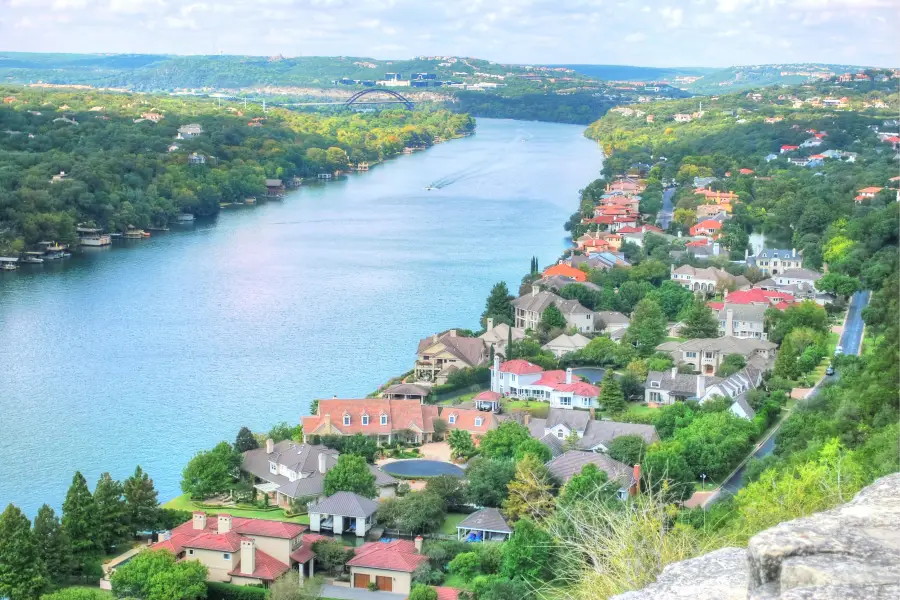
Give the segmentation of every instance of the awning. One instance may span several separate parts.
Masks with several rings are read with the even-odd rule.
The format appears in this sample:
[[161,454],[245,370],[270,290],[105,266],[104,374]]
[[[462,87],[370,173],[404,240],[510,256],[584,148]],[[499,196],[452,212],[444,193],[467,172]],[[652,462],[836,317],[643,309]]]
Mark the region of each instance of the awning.
[[254,485],[254,488],[266,494],[271,493],[277,491],[280,486],[279,484],[268,482],[262,483]]

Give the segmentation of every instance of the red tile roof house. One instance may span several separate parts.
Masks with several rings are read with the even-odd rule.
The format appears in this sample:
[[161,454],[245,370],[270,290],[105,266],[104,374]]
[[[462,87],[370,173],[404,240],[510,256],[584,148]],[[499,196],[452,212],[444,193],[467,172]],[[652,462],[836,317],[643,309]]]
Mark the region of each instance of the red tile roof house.
[[544,371],[542,367],[521,359],[507,361],[501,364],[498,356],[495,360],[491,374],[491,391],[501,394],[506,397],[535,399],[548,402],[552,408],[570,409],[575,408],[599,408],[599,387],[574,378],[571,368],[564,370]]
[[396,540],[389,542],[372,542],[364,544],[356,549],[356,555],[346,563],[350,570],[352,587],[366,589],[370,583],[376,584],[378,590],[400,594],[409,594],[412,586],[412,574],[421,565],[428,562],[428,557],[421,553],[423,541],[422,537],[417,537],[414,542],[407,540]]
[[855,202],[860,202],[866,200],[874,198],[883,188],[879,187],[866,187],[858,190],[858,194],[855,198]]
[[150,549],[170,551],[180,559],[197,560],[207,567],[209,581],[229,582],[238,585],[267,585],[299,564],[310,562],[314,556],[302,534],[307,529],[305,525],[278,521],[235,517],[224,513],[208,518],[205,512],[195,512],[191,520],[173,529],[167,538],[153,545]]
[[[442,408],[441,414],[441,418],[446,424],[448,430],[452,430],[457,429],[469,432],[473,438],[477,438],[481,437],[489,431],[497,428],[499,424],[499,420],[496,414],[472,408],[463,408],[452,406]],[[495,394],[495,392],[482,392],[482,394]],[[497,397],[501,395],[496,394]]]
[[704,235],[714,237],[718,236],[722,228],[722,223],[709,219],[700,222],[690,228],[690,235],[693,236]]
[[318,414],[301,418],[305,441],[312,435],[339,435],[350,436],[358,433],[374,437],[379,444],[385,443],[389,444],[398,439],[413,443],[431,442],[434,431],[433,420],[438,417],[438,407],[421,403],[417,400],[404,400],[377,398],[363,399],[334,399],[320,400],[318,404]]
[[543,271],[543,277],[558,275],[569,277],[579,282],[583,282],[587,280],[587,274],[583,271],[577,268],[576,268],[563,263],[551,266]]
[[799,146],[793,145],[782,145],[780,149],[780,153],[783,154],[789,152],[795,151],[799,149]]

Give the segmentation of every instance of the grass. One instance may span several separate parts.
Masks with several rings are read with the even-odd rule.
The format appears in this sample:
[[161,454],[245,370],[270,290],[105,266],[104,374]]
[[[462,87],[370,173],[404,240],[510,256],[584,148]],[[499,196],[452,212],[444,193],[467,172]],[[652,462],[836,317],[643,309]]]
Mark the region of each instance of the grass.
[[232,516],[290,522],[304,524],[309,524],[309,516],[305,514],[293,517],[286,517],[283,510],[279,509],[275,510],[259,510],[231,507],[222,507],[213,509],[199,505],[190,500],[189,495],[185,494],[173,499],[163,505],[164,508],[188,511],[203,510],[210,512],[221,512],[231,514]]
[[448,513],[439,531],[441,533],[447,535],[455,535],[457,532],[456,526],[470,515],[458,513]]
[[112,592],[108,590],[104,590],[100,589],[98,585],[76,584],[64,586],[55,591],[60,591],[68,589],[86,589],[94,591],[99,592],[104,596],[109,597],[110,599],[114,598]]
[[825,372],[833,357],[835,349],[838,344],[840,339],[840,335],[834,332],[830,331],[828,333],[826,347],[827,345],[827,353],[813,371],[811,377],[815,382],[825,376]]
[[439,405],[448,406],[458,404],[465,402],[470,401],[481,392],[469,392],[461,395],[446,399],[440,402]]
[[503,401],[502,406],[505,411],[514,410],[527,410],[534,418],[546,418],[549,412],[549,403],[533,401],[516,400],[514,401]]
[[447,574],[447,575],[444,581],[441,585],[443,587],[450,587],[460,589],[469,589],[469,585],[460,575],[454,574]]

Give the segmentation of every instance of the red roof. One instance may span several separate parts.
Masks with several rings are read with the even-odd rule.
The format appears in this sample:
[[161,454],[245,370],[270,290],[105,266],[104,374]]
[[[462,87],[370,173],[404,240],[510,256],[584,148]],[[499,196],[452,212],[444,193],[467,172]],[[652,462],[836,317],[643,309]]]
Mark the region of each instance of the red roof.
[[878,187],[867,187],[859,190],[858,191],[859,194],[876,194],[882,190],[884,188]]
[[704,247],[710,244],[708,239],[702,239],[704,240],[699,240],[688,242],[685,247]]
[[584,219],[582,223],[603,224],[611,224],[614,220],[614,216],[610,215],[600,215],[594,217],[590,219]]
[[458,595],[460,590],[454,588],[446,587],[435,587],[437,594],[437,600],[458,600]]
[[554,386],[555,391],[570,392],[579,396],[588,397],[598,397],[600,393],[600,389],[594,385],[581,381],[575,381],[570,384],[561,383]]
[[346,565],[369,568],[412,573],[420,565],[428,561],[428,557],[417,553],[414,543],[407,540],[396,540],[388,543],[380,542],[373,542],[367,543],[357,548],[355,557],[348,561]]
[[[443,409],[441,417],[447,425],[448,429],[461,429],[477,435],[486,433],[496,427],[496,420],[491,413],[484,412],[476,409],[464,409],[453,407],[447,407]],[[450,416],[454,416],[454,422],[450,423]],[[480,419],[480,425],[475,424],[477,419]]]
[[821,154],[815,154],[808,157],[811,159],[823,159],[827,158],[827,157]]
[[531,385],[538,385],[552,387],[558,384],[565,382],[566,374],[565,370],[553,370],[551,371],[547,371],[542,374],[541,378]]
[[255,547],[255,568],[251,575],[241,572],[241,562],[239,561],[236,567],[229,574],[233,576],[246,577],[250,577],[268,581],[273,581],[290,569],[289,565],[283,563]]
[[799,149],[799,146],[791,145],[783,145],[782,147],[781,145],[781,150],[795,150]]
[[276,521],[238,517],[231,517],[231,530],[227,533],[219,534],[218,516],[229,516],[224,514],[207,516],[205,529],[194,529],[193,520],[185,522],[172,530],[170,538],[153,545],[153,549],[165,549],[179,555],[185,548],[193,548],[235,552],[240,549],[240,539],[245,536],[254,536],[287,539],[295,538],[307,529],[306,525]]
[[[439,414],[435,405],[423,405],[419,400],[403,399],[365,398],[367,399],[324,399],[319,401],[318,415],[303,417],[302,422],[304,432],[311,435],[328,422],[332,428],[346,434],[362,433],[367,435],[386,434],[392,431],[406,429],[414,426],[425,432],[433,432],[433,420]],[[381,413],[388,415],[387,424],[381,425]],[[343,425],[345,413],[350,416],[350,425]],[[362,415],[369,415],[368,425],[363,425]]]
[[502,363],[500,366],[500,372],[512,373],[519,375],[543,372],[543,369],[539,366],[522,359],[515,359]]
[[294,551],[290,554],[290,558],[294,561],[301,564],[305,563],[316,556],[310,547],[304,545]]
[[745,175],[753,174],[755,172],[751,169],[745,168],[741,168],[743,169],[740,169],[739,173]]
[[481,392],[474,397],[473,400],[492,401],[499,400],[502,396],[500,393],[488,390]]
[[[543,275],[545,277],[557,275],[568,277],[580,282],[583,282],[587,280],[587,276],[585,272],[577,268],[564,264],[556,264],[544,270]],[[601,240],[592,240],[595,241],[603,241]],[[588,245],[586,241],[584,245]]]
[[889,136],[891,137],[887,137],[882,140],[886,143],[896,143],[900,142],[900,137],[896,136]]
[[790,294],[782,292],[770,290],[764,290],[760,288],[752,288],[752,289],[728,293],[725,299],[729,304],[773,304],[779,301],[794,302],[795,298]]

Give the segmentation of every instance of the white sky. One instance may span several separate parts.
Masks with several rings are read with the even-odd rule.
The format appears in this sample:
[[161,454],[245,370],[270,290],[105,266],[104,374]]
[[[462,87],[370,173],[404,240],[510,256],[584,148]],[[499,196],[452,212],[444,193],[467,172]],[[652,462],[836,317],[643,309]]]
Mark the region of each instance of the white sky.
[[473,56],[501,62],[623,64],[651,66],[723,66],[767,63],[820,62],[889,66],[900,65],[900,0],[258,0],[0,0],[0,51],[208,54],[214,53],[264,55],[343,55],[395,58],[429,55]]

